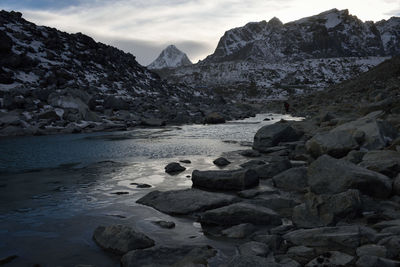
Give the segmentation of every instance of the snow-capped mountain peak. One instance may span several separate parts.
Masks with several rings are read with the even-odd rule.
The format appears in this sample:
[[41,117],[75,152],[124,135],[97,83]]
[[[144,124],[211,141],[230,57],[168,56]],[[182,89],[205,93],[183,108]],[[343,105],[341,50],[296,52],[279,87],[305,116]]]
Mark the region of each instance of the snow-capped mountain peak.
[[189,59],[186,54],[181,51],[174,45],[169,45],[168,47],[163,50],[156,60],[151,63],[148,67],[150,69],[176,68],[177,67],[183,66],[192,65],[192,63]]

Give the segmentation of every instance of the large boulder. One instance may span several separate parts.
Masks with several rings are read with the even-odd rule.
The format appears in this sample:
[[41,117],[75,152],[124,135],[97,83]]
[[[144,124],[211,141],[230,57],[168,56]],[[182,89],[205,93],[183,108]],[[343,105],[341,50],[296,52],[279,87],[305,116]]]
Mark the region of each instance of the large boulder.
[[283,159],[281,160],[277,160],[266,164],[253,167],[251,168],[256,171],[260,179],[266,179],[271,178],[278,174],[291,168],[292,166],[291,162],[287,159]]
[[239,170],[215,171],[202,171],[194,170],[192,174],[192,181],[194,187],[205,188],[215,190],[242,190],[256,186],[259,184],[259,178],[257,174],[254,170],[241,169]]
[[336,131],[332,132],[318,133],[306,142],[306,148],[309,153],[316,158],[323,154],[327,154],[331,156],[336,158],[340,158],[346,156],[349,151],[353,150],[358,149],[360,145],[357,141],[357,138],[353,135],[357,136],[359,132],[355,132],[354,135],[348,131]]
[[318,194],[334,194],[346,191],[349,189],[358,189],[363,193],[375,197],[384,198],[390,196],[392,189],[392,181],[388,177],[376,172],[364,168],[344,160],[335,159],[327,155],[323,155],[311,164],[308,169],[308,183],[312,191]]
[[268,151],[268,148],[277,145],[281,142],[286,142],[297,141],[302,135],[298,132],[287,123],[276,123],[271,125],[267,125],[259,129],[254,137],[253,148],[258,151],[263,152]]
[[388,150],[380,150],[376,151],[370,151],[363,156],[362,161],[359,165],[366,168],[383,174],[388,176],[392,178],[396,176],[400,171],[400,153],[396,151]]
[[95,229],[93,236],[94,241],[103,249],[120,255],[124,254],[131,250],[148,248],[154,246],[154,241],[145,235],[134,230],[131,227],[122,225],[113,225],[109,226],[100,226]]
[[303,192],[308,185],[307,171],[307,167],[299,167],[295,168],[291,168],[281,173],[274,176],[273,179],[275,187],[279,188],[283,190],[292,191],[296,191]]
[[356,265],[358,267],[399,267],[400,265],[400,261],[392,260],[386,258],[374,256],[375,255],[363,255],[357,260]]
[[341,125],[331,130],[331,133],[343,131],[346,131],[352,134],[359,132],[364,132],[364,140],[362,143],[362,147],[371,150],[378,150],[384,148],[391,140],[396,138],[398,134],[396,129],[389,123],[378,118],[382,115],[382,111],[378,111],[370,113],[366,116],[354,121],[349,122]]
[[297,206],[293,209],[293,213],[292,220],[295,225],[302,228],[309,228],[333,225],[337,223],[341,219],[354,217],[360,214],[362,206],[359,191],[353,189],[345,192],[334,195],[315,195],[311,193],[306,194],[304,203]]
[[246,203],[237,203],[227,206],[211,210],[204,212],[200,218],[200,222],[205,225],[221,225],[228,226],[240,224],[245,223],[251,223],[257,225],[267,225],[276,226],[281,224],[281,220],[280,216],[274,211],[270,209],[263,207]]
[[213,193],[195,189],[187,189],[183,190],[175,190],[162,192],[160,191],[153,191],[138,200],[137,203],[150,206],[162,212],[173,215],[185,215],[203,211],[210,209],[213,209],[231,204],[237,201],[237,197],[219,193]]
[[284,239],[298,246],[304,246],[322,249],[345,251],[350,251],[355,252],[356,248],[364,244],[376,242],[376,232],[372,229],[367,227],[351,225],[353,226],[324,227],[309,229],[300,229],[288,233],[283,236]]
[[178,163],[177,162],[173,162],[168,164],[165,166],[165,172],[170,174],[174,174],[179,173],[186,170],[186,168],[182,166]]
[[208,266],[208,260],[216,255],[216,250],[208,246],[201,246],[197,247],[191,246],[183,246],[181,247],[158,247],[142,250],[131,251],[123,256],[121,260],[121,266],[124,267],[153,266],[182,266],[198,266],[199,263],[202,266]]

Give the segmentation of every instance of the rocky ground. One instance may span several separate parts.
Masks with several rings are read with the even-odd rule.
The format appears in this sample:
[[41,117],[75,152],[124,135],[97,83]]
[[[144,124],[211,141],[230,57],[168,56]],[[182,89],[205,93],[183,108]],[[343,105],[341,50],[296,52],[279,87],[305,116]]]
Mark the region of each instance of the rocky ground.
[[[329,99],[329,91],[316,96],[309,101],[313,103],[323,98],[326,102],[319,103],[319,108],[309,105],[298,113],[305,113],[311,117],[301,122],[283,121],[261,128],[255,135],[252,149],[238,152],[227,156],[227,160],[217,159],[214,164],[229,165],[244,157],[249,159],[236,170],[192,171],[192,189],[161,192],[154,190],[136,202],[155,208],[164,213],[176,216],[188,216],[201,224],[204,234],[210,237],[237,243],[237,255],[224,265],[231,266],[400,266],[400,119],[398,95],[399,76],[398,58],[394,58],[362,77],[341,85],[338,90],[343,93]],[[219,251],[211,247],[161,247],[131,227],[112,225],[99,227],[94,233],[94,240],[104,249],[121,255],[121,266],[142,266],[146,265],[167,266],[213,266]],[[359,91],[355,84],[365,89]],[[179,166],[175,164],[173,166],[180,172]]]

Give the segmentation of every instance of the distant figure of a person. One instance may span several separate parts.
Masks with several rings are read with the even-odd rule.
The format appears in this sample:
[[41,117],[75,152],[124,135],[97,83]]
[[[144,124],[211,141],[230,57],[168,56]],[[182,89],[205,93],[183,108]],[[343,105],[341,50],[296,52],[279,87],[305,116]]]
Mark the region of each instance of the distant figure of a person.
[[285,101],[283,104],[285,109],[285,112],[288,113],[289,111],[290,106],[288,102]]

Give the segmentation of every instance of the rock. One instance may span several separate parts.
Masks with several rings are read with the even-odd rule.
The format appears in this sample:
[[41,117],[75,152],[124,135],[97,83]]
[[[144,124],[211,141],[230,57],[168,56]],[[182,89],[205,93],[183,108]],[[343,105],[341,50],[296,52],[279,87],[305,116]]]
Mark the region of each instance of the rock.
[[137,232],[128,226],[118,225],[113,225],[109,226],[100,226],[95,229],[93,236],[94,241],[103,249],[109,251],[113,253],[122,255],[132,250],[148,248],[154,246],[154,241],[145,235],[141,233]]
[[264,187],[260,187],[251,189],[244,190],[237,193],[238,195],[239,196],[243,198],[253,198],[261,194],[263,195],[274,194],[279,192],[277,190],[272,188],[273,187],[266,186],[262,186]]
[[318,133],[308,141],[307,140],[306,147],[307,151],[314,157],[316,158],[324,154],[327,154],[331,156],[336,158],[340,158],[346,156],[349,151],[358,149],[360,145],[357,143],[356,139],[350,132],[346,131],[333,131],[335,132]]
[[357,260],[356,265],[358,267],[399,267],[400,265],[400,261],[396,261],[372,255],[363,255]]
[[13,41],[12,40],[4,31],[0,31],[0,54],[5,54],[10,53],[13,45]]
[[204,119],[204,123],[209,124],[214,124],[225,123],[225,118],[221,115],[219,113],[213,112],[208,114],[207,114],[205,118]]
[[296,141],[302,136],[287,123],[275,123],[275,124],[263,126],[261,129],[259,129],[254,137],[253,149],[262,152],[266,151],[269,148],[277,145],[281,142],[287,142]]
[[283,236],[284,239],[298,246],[304,246],[317,248],[325,250],[334,250],[345,251],[351,254],[350,251],[354,251],[361,245],[368,243],[372,243],[376,241],[376,232],[372,229],[367,227],[354,225],[354,226],[323,227],[310,229],[300,229],[288,233]]
[[140,183],[130,183],[130,185],[136,185],[136,188],[151,188],[152,186],[148,184]]
[[248,266],[256,267],[267,267],[265,266],[271,267],[275,267],[282,266],[278,264],[273,260],[274,259],[257,256],[247,256],[240,255],[236,256],[229,262],[227,266],[232,267],[250,267]]
[[390,123],[378,119],[378,117],[382,115],[382,111],[377,111],[369,114],[357,120],[346,123],[334,128],[331,132],[347,131],[351,133],[360,132],[358,131],[364,132],[364,142],[362,143],[362,147],[371,150],[377,150],[381,149],[385,147],[389,141],[395,139],[397,136],[397,131],[392,127]]
[[164,126],[166,125],[166,121],[161,119],[149,118],[146,118],[142,119],[140,124],[143,126],[157,127]]
[[257,196],[254,200],[250,200],[250,203],[260,206],[262,206],[273,210],[280,214],[281,216],[285,217],[289,217],[292,215],[294,207],[300,203],[297,201],[287,196],[268,194],[266,195],[262,194]]
[[358,165],[366,168],[383,174],[389,177],[393,178],[400,173],[400,153],[396,151],[386,150],[379,150],[377,151],[370,151],[365,154],[362,160],[362,162]]
[[226,225],[224,226],[235,225],[245,223],[251,223],[257,225],[267,225],[276,226],[281,224],[281,218],[277,213],[270,209],[246,203],[236,203],[228,206],[223,207],[212,210],[209,210],[203,213],[200,218],[200,222],[205,225]]
[[259,184],[259,180],[258,176],[256,172],[252,170],[241,170],[213,171],[202,171],[194,170],[192,174],[192,181],[194,187],[205,188],[215,190],[242,190],[256,186]]
[[219,193],[213,193],[195,189],[188,189],[184,190],[175,190],[163,192],[157,191],[153,191],[138,200],[137,203],[150,206],[162,212],[173,215],[185,215],[203,211],[210,209],[213,209],[231,204],[237,201],[237,197]]
[[362,160],[362,159],[366,153],[367,152],[362,151],[358,151],[355,150],[351,151],[350,151],[344,159],[355,164],[359,164]]
[[358,248],[357,247],[356,253],[358,257],[361,257],[365,255],[381,257],[385,258],[387,255],[387,249],[383,246],[372,244],[366,244],[368,245],[364,245]]
[[189,160],[180,160],[179,162],[187,164],[191,164],[191,161]]
[[354,258],[354,257],[344,253],[336,251],[330,251],[322,254],[305,265],[307,267],[314,267],[321,266],[319,267],[328,266],[333,266],[331,267],[338,266],[348,266],[353,262]]
[[219,157],[221,158],[218,158],[212,162],[216,165],[219,166],[220,166],[220,167],[229,165],[231,162],[225,158],[223,157]]
[[119,110],[129,110],[130,106],[128,102],[124,99],[121,97],[113,96],[109,96],[105,98],[104,103],[104,108],[108,109]]
[[298,262],[303,265],[304,265],[310,261],[315,257],[316,253],[316,252],[315,248],[313,248],[302,246],[296,246],[289,248],[289,250],[287,252],[287,256]]
[[262,155],[256,150],[251,149],[247,150],[244,150],[238,153],[241,155],[247,157],[259,157]]
[[169,163],[165,168],[165,172],[171,174],[175,174],[186,170],[187,169],[179,164],[180,163],[172,162],[174,163]]
[[216,252],[214,249],[208,246],[197,247],[189,246],[184,246],[180,247],[157,247],[149,249],[141,250],[131,251],[124,255],[121,260],[121,266],[124,267],[149,266],[182,266],[180,267],[189,266],[208,266],[208,259],[209,259],[215,256]]
[[239,252],[241,255],[248,256],[254,256],[267,257],[270,251],[269,247],[265,244],[258,242],[254,241],[250,241],[239,246]]
[[394,236],[390,236],[382,239],[378,242],[378,245],[384,246],[387,250],[387,257],[391,259],[398,259],[400,255],[400,236],[398,235]]
[[252,168],[252,169],[256,171],[260,179],[266,179],[271,178],[276,175],[291,168],[292,167],[291,162],[287,159],[283,159],[281,160],[275,161],[268,164],[262,165]]
[[245,223],[243,224],[241,224],[233,226],[222,231],[221,230],[222,235],[227,237],[230,238],[242,239],[247,237],[255,231],[255,227],[253,224]]
[[268,246],[272,251],[276,252],[280,251],[282,252],[286,252],[286,250],[285,246],[287,242],[284,242],[283,238],[279,235],[271,234],[273,235],[267,234],[260,234],[252,237],[252,240],[264,243],[264,244],[268,245]]
[[359,191],[354,189],[334,195],[315,195],[311,193],[306,194],[305,199],[305,203],[297,206],[293,209],[293,213],[292,220],[295,225],[302,228],[309,228],[325,226],[334,225],[341,219],[346,218],[353,218],[361,214],[362,203],[361,202]]
[[153,223],[161,227],[161,228],[170,229],[175,228],[175,223],[170,221],[153,221]]
[[313,162],[308,169],[308,183],[310,186],[312,191],[318,194],[333,194],[343,192],[349,189],[357,189],[364,194],[376,197],[383,198],[388,197],[391,193],[392,187],[390,179],[382,174],[371,171],[344,160],[335,159],[327,155],[323,155]]
[[1,114],[0,119],[0,125],[10,125],[17,126],[21,125],[21,121],[20,117],[16,114],[10,114],[7,113],[3,114],[5,115]]
[[393,184],[393,193],[397,195],[400,195],[400,174],[394,179]]
[[307,167],[300,167],[298,168],[292,168],[282,172],[281,173],[276,175],[272,178],[274,183],[274,186],[283,190],[303,192],[308,185],[307,171]]
[[[0,258],[0,265],[4,265],[11,262],[17,258],[19,257],[16,255],[11,255],[3,258]],[[0,38],[1,40],[1,36]]]
[[251,160],[242,164],[239,165],[243,168],[253,168],[261,165],[265,165],[266,163],[265,161],[259,160]]

